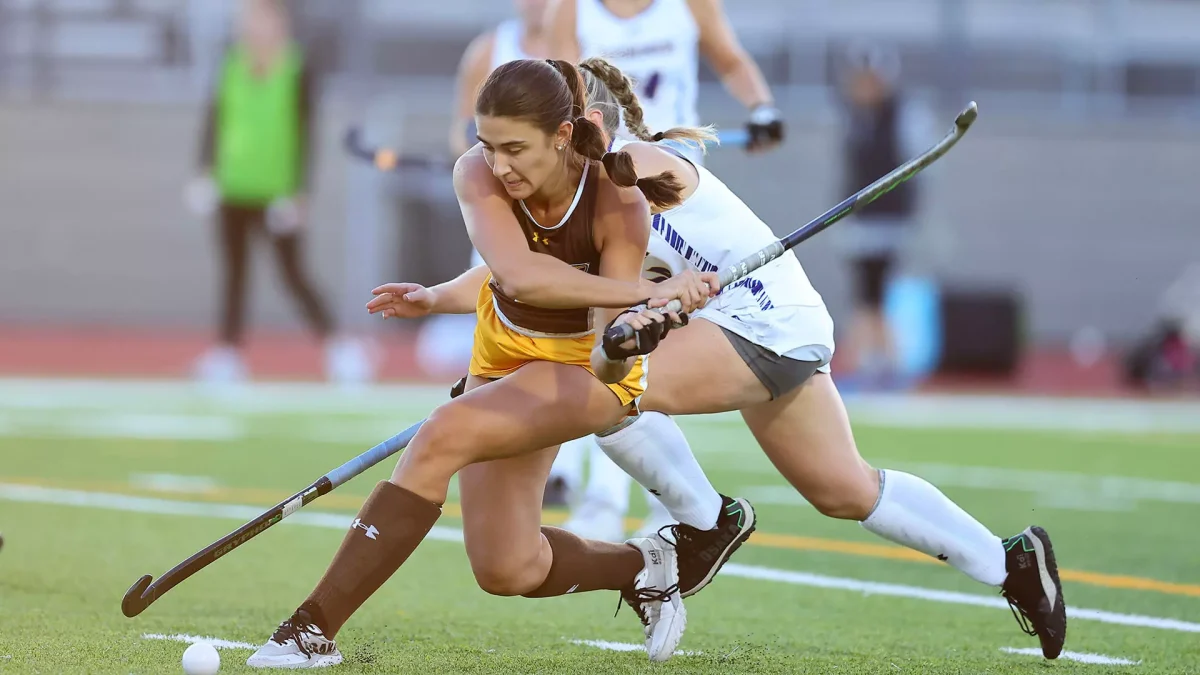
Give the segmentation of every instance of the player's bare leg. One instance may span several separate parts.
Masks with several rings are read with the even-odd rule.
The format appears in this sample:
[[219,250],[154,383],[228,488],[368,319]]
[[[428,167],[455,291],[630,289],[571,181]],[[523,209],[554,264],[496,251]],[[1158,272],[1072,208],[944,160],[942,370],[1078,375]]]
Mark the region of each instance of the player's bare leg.
[[778,399],[745,408],[741,413],[756,439],[783,476],[820,512],[831,517],[855,520],[877,535],[943,560],[979,582],[998,587],[1014,607],[1029,620],[1047,658],[1057,658],[1065,640],[1066,618],[1055,560],[1048,535],[1038,526],[1003,541],[925,480],[905,472],[873,469],[858,453],[844,406],[830,375],[818,372],[807,383]]
[[[367,500],[321,581],[295,613],[249,661],[249,665],[267,667],[313,667],[341,660],[333,640],[344,623],[406,560],[438,519],[451,477],[472,465],[529,456],[528,464],[508,464],[508,469],[529,468],[529,490],[464,497],[464,518],[474,518],[478,507],[491,507],[507,496],[518,501],[508,506],[525,527],[516,541],[504,542],[495,562],[487,562],[494,539],[479,537],[480,527],[471,527],[473,566],[488,590],[542,597],[607,588],[620,591],[644,620],[651,659],[669,658],[678,643],[685,623],[673,550],[647,540],[628,545],[586,541],[565,533],[535,531],[541,516],[531,507],[539,501],[553,453],[530,449],[547,448],[616,423],[626,411],[611,391],[581,367],[533,361],[505,378],[488,384],[471,377],[470,390],[434,411],[401,458],[390,480],[380,482]],[[468,472],[467,489],[478,479],[478,472]],[[531,568],[520,568],[510,563],[519,559]],[[571,401],[570,414],[564,414],[564,401]]]

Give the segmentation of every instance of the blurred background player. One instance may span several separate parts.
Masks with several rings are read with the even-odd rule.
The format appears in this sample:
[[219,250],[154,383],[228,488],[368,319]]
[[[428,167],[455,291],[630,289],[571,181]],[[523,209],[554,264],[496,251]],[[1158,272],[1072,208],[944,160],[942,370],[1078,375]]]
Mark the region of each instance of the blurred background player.
[[[773,148],[783,141],[784,125],[771,91],[756,63],[742,46],[727,19],[720,0],[551,0],[547,22],[552,56],[575,61],[591,57],[603,57],[637,82],[637,94],[644,108],[646,125],[653,129],[667,129],[676,126],[698,124],[699,56],[703,56],[729,93],[749,110],[747,150],[758,151]],[[694,148],[679,146],[697,158],[703,158]]]
[[[899,369],[895,339],[885,312],[885,297],[907,240],[913,235],[921,177],[903,184],[856,213],[838,234],[847,249],[854,283],[854,311],[847,340],[849,383],[873,388],[894,386]],[[895,168],[934,141],[922,109],[906,101],[899,89],[899,54],[881,45],[858,43],[848,49],[841,94],[844,111],[843,178],[839,194],[852,194]]]
[[[454,158],[460,156],[476,143],[474,136],[474,103],[476,91],[490,73],[501,64],[514,60],[545,58],[549,52],[543,27],[546,0],[513,0],[517,16],[476,36],[462,55],[456,74],[455,97],[448,134],[448,146]],[[474,314],[459,315],[435,315],[423,322],[417,337],[416,350],[417,358],[426,372],[433,375],[458,376],[469,364],[476,320]],[[473,247],[469,266],[474,267],[484,262]]]
[[[756,152],[774,148],[783,141],[784,125],[771,91],[756,63],[745,50],[729,23],[720,0],[550,0],[547,22],[553,56],[574,61],[592,57],[603,57],[635,81],[647,128],[659,130],[698,124],[699,56],[703,56],[729,93],[747,108],[749,114],[747,150]],[[582,475],[585,454],[590,471],[587,488],[564,528],[595,539],[624,540],[624,518],[628,510],[631,479],[605,456],[590,437],[563,445],[551,473],[547,496],[555,494],[560,486],[576,486]],[[650,512],[638,534],[643,537],[674,521],[658,500],[646,492]],[[691,145],[671,144],[693,161],[702,165],[704,154]],[[633,139],[622,123],[621,137]]]
[[370,378],[370,366],[363,347],[352,339],[334,336],[333,320],[303,265],[302,246],[312,172],[314,76],[297,42],[292,38],[289,17],[281,0],[246,0],[241,4],[237,40],[225,50],[204,124],[198,176],[188,187],[185,198],[193,212],[205,216],[218,215],[223,282],[218,343],[199,359],[195,372],[202,381],[224,383],[242,381],[247,374],[241,351],[251,238],[265,231],[272,245],[286,285],[293,294],[311,330],[326,343],[325,367],[328,378],[345,383],[359,382]]

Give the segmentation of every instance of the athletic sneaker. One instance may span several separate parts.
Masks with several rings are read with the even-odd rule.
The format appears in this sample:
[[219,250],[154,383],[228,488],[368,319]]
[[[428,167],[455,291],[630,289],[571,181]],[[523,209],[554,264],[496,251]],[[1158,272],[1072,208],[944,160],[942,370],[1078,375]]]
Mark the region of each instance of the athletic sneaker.
[[327,639],[320,628],[314,624],[311,615],[304,609],[298,609],[292,616],[281,624],[266,644],[248,658],[247,665],[256,668],[302,669],[326,667],[340,664],[343,660],[334,640]]
[[1042,527],[1032,526],[1021,533],[1003,541],[1006,552],[1006,567],[1008,574],[1002,586],[1002,595],[1007,599],[1022,630],[1028,634],[1039,638],[1044,658],[1056,659],[1063,649],[1067,625],[1066,611],[1057,567],[1050,539]]
[[720,569],[732,555],[749,537],[756,527],[756,518],[752,505],[744,498],[733,498],[722,495],[722,506],[715,528],[705,531],[683,524],[677,524],[664,529],[669,530],[679,558],[679,573],[682,598],[690,597],[708,585]]
[[639,549],[644,557],[645,566],[635,579],[633,587],[621,591],[621,598],[636,612],[644,627],[646,649],[651,661],[659,662],[668,660],[674,653],[680,642],[686,625],[686,613],[679,591],[679,579],[676,552],[660,538],[629,539],[626,543]]

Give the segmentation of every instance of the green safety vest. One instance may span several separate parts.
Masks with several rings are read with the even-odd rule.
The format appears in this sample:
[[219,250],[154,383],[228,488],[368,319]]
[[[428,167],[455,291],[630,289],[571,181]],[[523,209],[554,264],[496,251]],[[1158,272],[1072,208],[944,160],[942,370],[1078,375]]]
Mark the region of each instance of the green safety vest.
[[240,46],[231,48],[224,61],[218,101],[214,175],[224,201],[237,204],[264,205],[277,198],[293,196],[298,190],[300,155],[303,151],[300,130],[300,96],[302,58],[297,48],[289,47],[280,61],[264,76],[253,74],[250,58]]

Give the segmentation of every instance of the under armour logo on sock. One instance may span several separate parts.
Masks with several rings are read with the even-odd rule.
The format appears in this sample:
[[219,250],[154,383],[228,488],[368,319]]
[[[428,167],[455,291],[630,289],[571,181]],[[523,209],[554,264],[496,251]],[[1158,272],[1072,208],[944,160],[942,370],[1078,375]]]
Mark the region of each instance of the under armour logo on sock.
[[352,528],[362,529],[366,531],[366,536],[373,540],[377,539],[376,535],[379,534],[379,530],[375,526],[364,524],[359,517],[352,522]]

